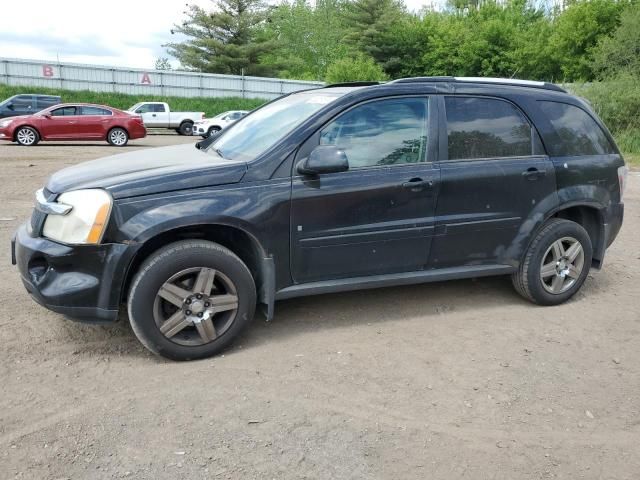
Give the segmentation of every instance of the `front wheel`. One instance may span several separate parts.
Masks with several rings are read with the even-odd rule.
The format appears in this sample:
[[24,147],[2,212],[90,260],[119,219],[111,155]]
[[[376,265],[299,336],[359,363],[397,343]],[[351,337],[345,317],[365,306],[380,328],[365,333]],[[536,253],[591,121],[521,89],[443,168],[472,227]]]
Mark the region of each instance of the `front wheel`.
[[188,240],[174,243],[162,248],[143,263],[135,277],[129,293],[128,304],[129,319],[134,333],[144,346],[154,353],[175,360],[188,360],[208,357],[216,354],[228,346],[253,317],[256,305],[256,293],[254,280],[248,268],[234,253],[218,244],[200,240]]
[[512,275],[512,281],[518,293],[535,303],[542,305],[556,305],[564,302],[573,296],[582,286],[589,272],[592,260],[592,245],[589,235],[581,225],[565,219],[551,219],[539,232],[530,246],[517,272]]
[[120,128],[114,128],[108,132],[107,139],[108,143],[114,146],[123,147],[128,143],[129,138],[128,134],[124,129]]
[[32,146],[36,145],[39,141],[40,137],[37,131],[31,127],[25,126],[18,129],[15,135],[15,139],[18,144],[24,146]]
[[220,129],[222,128],[215,126],[211,127],[210,127],[207,132],[205,137],[203,138],[208,138],[212,135],[214,135],[222,130]]

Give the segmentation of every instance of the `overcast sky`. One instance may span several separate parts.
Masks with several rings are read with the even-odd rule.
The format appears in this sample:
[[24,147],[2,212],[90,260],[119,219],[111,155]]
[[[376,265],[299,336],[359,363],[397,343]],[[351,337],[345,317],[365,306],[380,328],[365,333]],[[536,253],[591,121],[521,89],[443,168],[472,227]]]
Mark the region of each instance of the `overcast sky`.
[[[146,68],[153,67],[156,58],[168,55],[161,45],[176,39],[170,32],[171,27],[184,17],[185,0],[110,0],[103,2],[88,0],[7,0],[2,2],[2,26],[0,30],[0,57],[22,58],[55,61],[58,57],[60,61]],[[404,0],[410,9],[416,10],[435,0]],[[192,2],[208,8],[211,4],[211,0],[196,0]]]

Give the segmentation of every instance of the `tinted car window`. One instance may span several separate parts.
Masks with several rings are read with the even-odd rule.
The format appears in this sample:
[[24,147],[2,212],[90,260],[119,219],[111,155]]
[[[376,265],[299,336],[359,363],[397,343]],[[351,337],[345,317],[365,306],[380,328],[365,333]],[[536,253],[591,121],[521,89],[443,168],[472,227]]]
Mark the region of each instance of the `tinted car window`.
[[162,113],[165,112],[165,106],[161,104],[156,104],[154,105],[153,106],[153,110],[150,110],[150,111]]
[[7,105],[9,109],[17,113],[31,113],[33,110],[33,99],[31,95],[18,95],[11,100]]
[[609,141],[601,128],[588,113],[576,106],[563,103],[547,101],[541,101],[540,105],[543,112],[548,118],[554,129],[557,136],[556,141],[547,146],[550,156],[569,156],[592,155],[615,153],[615,149]]
[[35,97],[36,108],[39,110],[50,107],[62,102],[60,97],[40,96]]
[[345,151],[351,168],[424,162],[427,137],[427,118],[428,104],[426,99],[414,98],[405,98],[366,103],[350,110],[328,125],[321,132],[320,145],[336,145]]
[[481,158],[510,157],[527,156],[532,154],[531,126],[523,115],[515,106],[508,102],[496,99],[486,98],[448,97],[445,99],[448,141],[448,159],[453,160],[469,160]]
[[145,104],[136,109],[135,112],[138,113],[142,114],[144,113],[153,112],[157,110],[154,110],[154,105],[150,104]]
[[53,116],[70,116],[77,115],[77,107],[73,106],[69,106],[67,107],[63,107],[56,109],[53,110],[49,113]]
[[112,112],[108,110],[102,108],[96,107],[87,106],[83,106],[82,109],[82,115],[112,115]]

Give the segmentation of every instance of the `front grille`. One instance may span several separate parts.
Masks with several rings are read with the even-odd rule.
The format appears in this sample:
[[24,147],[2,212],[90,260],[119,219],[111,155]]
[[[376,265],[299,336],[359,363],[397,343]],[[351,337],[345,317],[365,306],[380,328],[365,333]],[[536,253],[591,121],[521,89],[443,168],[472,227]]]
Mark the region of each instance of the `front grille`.
[[[31,231],[32,236],[37,237],[41,235],[44,224],[47,215],[34,208],[31,217],[30,221]],[[50,201],[56,196],[44,187],[43,192],[46,199]]]
[[40,236],[46,218],[46,214],[34,209],[31,216],[30,222],[32,234],[35,237]]

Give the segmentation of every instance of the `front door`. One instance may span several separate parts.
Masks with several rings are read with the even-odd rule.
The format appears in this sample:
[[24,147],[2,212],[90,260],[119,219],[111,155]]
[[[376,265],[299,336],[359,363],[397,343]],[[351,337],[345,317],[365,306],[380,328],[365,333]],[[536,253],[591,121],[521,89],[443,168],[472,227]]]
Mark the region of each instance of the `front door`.
[[355,106],[335,119],[309,140],[317,145],[335,145],[344,150],[349,162],[349,171],[309,177],[293,173],[291,219],[291,263],[294,282],[299,283],[362,276],[422,270],[426,267],[433,229],[438,173],[427,156],[434,126],[430,126],[428,98],[405,97],[372,101]]
[[502,264],[508,263],[518,249],[512,248],[519,242],[527,242],[531,228],[531,222],[526,223],[534,210],[543,202],[553,201],[556,195],[555,171],[552,162],[544,153],[537,133],[517,106],[503,99],[482,97],[446,96],[440,105],[445,114],[441,145],[446,145],[440,163],[441,180],[437,209],[437,231],[432,244],[430,266],[436,268]]
[[82,118],[79,106],[65,106],[50,111],[50,117],[43,117],[41,123],[41,132],[45,139],[66,139],[81,138],[80,130],[81,130],[80,124]]

